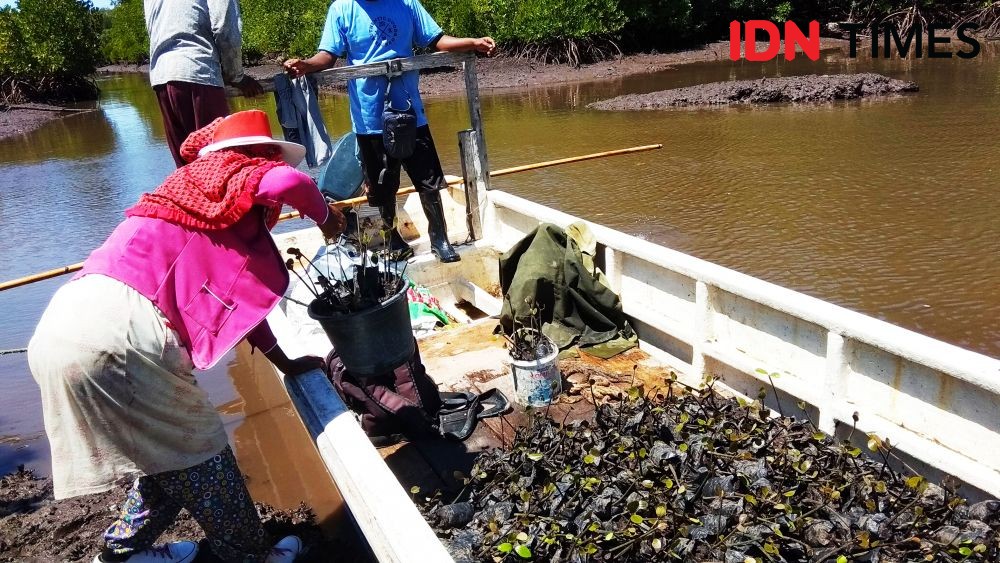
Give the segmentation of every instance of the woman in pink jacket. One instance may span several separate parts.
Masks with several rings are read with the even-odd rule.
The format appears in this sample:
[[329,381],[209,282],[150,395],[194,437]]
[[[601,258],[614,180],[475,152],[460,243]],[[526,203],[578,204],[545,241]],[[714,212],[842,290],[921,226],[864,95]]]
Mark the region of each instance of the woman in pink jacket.
[[28,347],[29,366],[41,390],[44,420],[51,447],[54,492],[57,499],[109,490],[125,479],[133,482],[118,518],[105,533],[106,548],[94,561],[189,562],[198,554],[195,542],[180,542],[154,547],[155,541],[185,507],[200,524],[214,554],[226,562],[292,562],[301,546],[293,535],[274,544],[266,536],[229,445],[221,419],[191,371],[211,367],[244,338],[286,374],[293,375],[322,366],[320,357],[287,358],[264,320],[288,288],[288,273],[269,233],[284,203],[316,222],[326,237],[339,237],[345,223],[341,212],[327,204],[310,178],[294,169],[305,153],[303,146],[272,139],[266,113],[252,109],[219,119],[190,135],[179,151],[186,162],[152,193],[144,194],[102,246],[92,253],[79,274],[54,294]]

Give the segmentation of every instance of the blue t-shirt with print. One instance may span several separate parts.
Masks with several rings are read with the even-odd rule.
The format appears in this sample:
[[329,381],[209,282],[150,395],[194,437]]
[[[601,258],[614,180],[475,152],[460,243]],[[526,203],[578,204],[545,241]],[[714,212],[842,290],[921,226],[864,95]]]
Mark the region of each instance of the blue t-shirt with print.
[[[339,58],[345,58],[353,65],[384,61],[413,55],[414,46],[427,47],[444,33],[418,0],[334,0],[330,6],[318,50],[326,51]],[[382,116],[384,97],[388,82],[386,76],[352,79],[347,86],[354,129],[357,134],[377,134],[382,132]],[[410,71],[394,79],[391,91],[392,107],[404,109],[409,98],[417,115],[418,125],[426,125],[427,121],[418,88],[419,71]]]

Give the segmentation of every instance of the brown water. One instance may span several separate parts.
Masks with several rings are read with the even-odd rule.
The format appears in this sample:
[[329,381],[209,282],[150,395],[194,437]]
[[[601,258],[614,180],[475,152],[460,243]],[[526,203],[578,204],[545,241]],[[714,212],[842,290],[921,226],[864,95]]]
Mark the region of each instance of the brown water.
[[[488,95],[482,102],[492,167],[497,168],[641,144],[664,143],[661,151],[571,165],[506,177],[494,184],[539,202],[988,355],[1000,358],[1000,180],[996,177],[1000,163],[1000,57],[993,51],[973,60],[852,61],[832,53],[820,61],[690,64],[671,71],[602,83],[565,85]],[[0,274],[2,280],[81,260],[119,222],[123,210],[173,170],[155,101],[142,76],[125,76],[102,81],[101,111],[51,123],[31,135],[0,142]],[[256,497],[284,507],[300,501],[333,506],[326,477],[271,373],[240,349],[200,379],[218,403]],[[584,108],[589,102],[613,96],[736,78],[870,70],[918,82],[922,92],[901,99],[819,105],[605,114]],[[0,474],[22,462],[47,472],[48,454],[42,433],[36,388],[20,355],[0,357]],[[0,293],[0,349],[24,347],[47,300],[62,279]],[[428,100],[433,131],[447,172],[458,172],[456,130],[469,126],[463,99],[445,97]],[[349,127],[346,99],[333,95],[322,100],[329,129],[343,132]],[[270,99],[238,106],[274,109]]]

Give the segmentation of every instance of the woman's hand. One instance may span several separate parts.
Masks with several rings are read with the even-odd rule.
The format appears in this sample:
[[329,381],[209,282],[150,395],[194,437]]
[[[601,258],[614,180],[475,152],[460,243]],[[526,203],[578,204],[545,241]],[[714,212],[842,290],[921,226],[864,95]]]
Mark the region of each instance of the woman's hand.
[[301,374],[314,369],[322,369],[324,364],[324,360],[316,356],[304,356],[294,359],[289,359],[280,346],[275,345],[271,349],[264,353],[265,357],[276,367],[283,373],[288,376],[293,376]]
[[242,79],[231,84],[240,90],[243,95],[247,97],[255,97],[261,95],[264,91],[262,85],[254,78],[248,75],[243,75]]
[[322,358],[315,356],[304,356],[294,359],[289,359],[280,365],[276,365],[286,376],[295,376],[316,369],[322,369],[324,362]]
[[346,228],[346,218],[340,209],[333,203],[328,203],[329,212],[327,220],[318,226],[326,239],[337,239],[343,233]]

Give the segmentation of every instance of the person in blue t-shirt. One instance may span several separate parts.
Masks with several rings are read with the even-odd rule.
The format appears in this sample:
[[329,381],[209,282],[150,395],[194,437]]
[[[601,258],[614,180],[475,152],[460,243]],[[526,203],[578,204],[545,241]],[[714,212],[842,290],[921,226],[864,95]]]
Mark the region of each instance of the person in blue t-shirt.
[[[404,168],[419,193],[428,222],[432,250],[441,262],[453,262],[460,259],[448,240],[439,190],[445,187],[444,175],[430,132],[418,88],[419,71],[409,71],[392,80],[390,95],[392,108],[406,108],[410,102],[417,115],[417,140],[413,155],[401,161],[387,156],[382,138],[382,113],[389,79],[383,76],[355,79],[348,83],[350,109],[354,130],[357,135],[369,204],[379,207],[383,220],[392,228],[389,247],[401,257],[412,257],[412,250],[395,229],[396,195],[399,187],[400,167]],[[332,68],[337,58],[345,58],[353,65],[377,62],[412,56],[414,47],[429,48],[441,51],[474,51],[490,56],[497,46],[492,38],[457,38],[446,35],[418,0],[334,0],[330,6],[317,53],[306,59],[289,59],[283,64],[289,74],[297,76]]]

